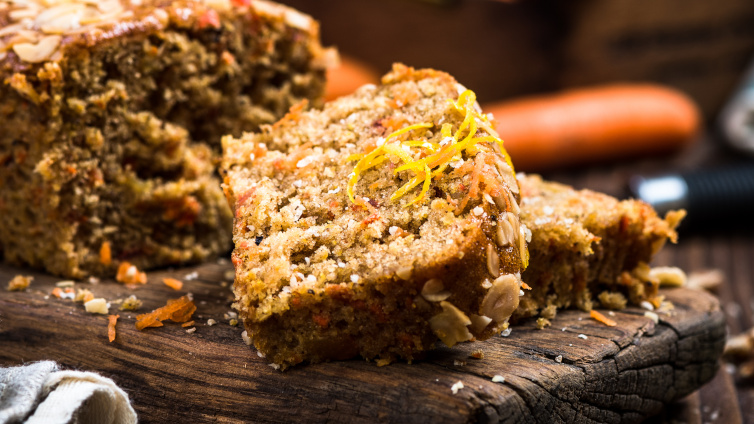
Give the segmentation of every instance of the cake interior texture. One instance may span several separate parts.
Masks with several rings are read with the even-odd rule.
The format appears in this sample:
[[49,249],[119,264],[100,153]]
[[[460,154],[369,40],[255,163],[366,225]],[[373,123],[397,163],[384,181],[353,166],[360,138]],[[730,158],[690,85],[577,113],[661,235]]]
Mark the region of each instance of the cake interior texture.
[[421,356],[439,340],[448,345],[474,339],[485,339],[505,328],[520,295],[520,273],[526,260],[525,228],[518,221],[519,188],[509,161],[487,117],[479,111],[472,94],[445,73],[396,65],[379,86],[368,85],[315,111],[295,108],[279,122],[256,133],[224,138],[224,188],[235,215],[233,260],[236,270],[236,304],[254,344],[273,364],[287,366],[304,361],[312,362],[361,356],[386,364],[397,358],[412,360]]
[[0,247],[7,262],[35,266],[61,276],[79,278],[89,275],[112,275],[119,262],[126,261],[144,268],[200,261],[230,250],[231,217],[216,174],[222,135],[238,135],[279,119],[291,106],[305,99],[317,105],[323,93],[325,68],[332,53],[321,47],[316,21],[291,9],[265,1],[131,1],[13,2],[0,0],[0,143]]
[[629,304],[639,305],[644,300],[659,308],[663,298],[658,295],[659,281],[651,276],[649,264],[654,256],[668,240],[675,242],[677,237],[675,229],[686,214],[683,210],[669,212],[663,220],[649,205],[639,200],[619,200],[611,196],[589,190],[575,190],[567,185],[545,181],[539,175],[519,175],[522,196],[521,207],[521,219],[532,232],[529,248],[531,257],[530,264],[521,277],[532,289],[526,291],[514,316],[514,320],[537,315],[551,319],[559,308],[575,307],[587,311],[598,306],[611,309],[620,309]]

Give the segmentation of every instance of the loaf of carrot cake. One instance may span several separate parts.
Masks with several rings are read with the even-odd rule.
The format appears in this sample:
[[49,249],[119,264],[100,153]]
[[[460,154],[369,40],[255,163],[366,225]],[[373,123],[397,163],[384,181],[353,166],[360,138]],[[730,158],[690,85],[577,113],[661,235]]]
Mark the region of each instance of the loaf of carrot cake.
[[528,259],[522,226],[519,222],[519,189],[511,164],[499,137],[475,101],[475,94],[444,73],[395,65],[378,86],[368,85],[317,110],[292,109],[285,118],[257,133],[223,139],[224,190],[236,217],[233,224],[236,306],[257,349],[273,363],[284,367],[299,363],[362,356],[385,364],[397,358],[416,359],[439,339],[448,346],[473,339],[484,340],[504,328],[520,297],[521,273]]
[[531,232],[529,246],[530,264],[521,278],[532,290],[525,290],[518,309],[514,313],[514,320],[535,315],[551,318],[559,308],[576,307],[587,311],[598,305],[609,309],[620,309],[630,303],[637,305],[646,300],[658,307],[662,299],[658,295],[659,282],[650,276],[649,264],[654,254],[669,240],[675,242],[677,236],[675,229],[685,215],[685,211],[671,211],[662,220],[647,203],[636,200],[620,201],[610,196],[589,190],[577,190],[562,184],[544,181],[538,175],[519,175],[522,199],[521,204],[521,220]]
[[318,26],[310,17],[274,3],[252,0],[100,0],[0,0],[0,217],[0,248],[7,262],[41,267],[57,275],[77,278],[92,274],[111,275],[122,260],[141,268],[198,261],[229,250],[232,218],[215,173],[222,134],[240,134],[281,118],[291,105],[307,99],[317,104],[323,93],[325,67],[333,54],[319,44]]

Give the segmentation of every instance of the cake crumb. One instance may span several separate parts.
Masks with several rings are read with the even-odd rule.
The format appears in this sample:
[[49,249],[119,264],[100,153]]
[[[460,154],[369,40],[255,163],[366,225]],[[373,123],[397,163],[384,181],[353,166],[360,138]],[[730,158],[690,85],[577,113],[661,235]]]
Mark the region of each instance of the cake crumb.
[[27,289],[31,283],[34,278],[33,276],[15,275],[9,282],[7,288],[8,291],[22,291]]
[[554,358],[554,360],[558,363],[562,363],[563,357],[562,355],[559,355]]
[[472,351],[470,355],[468,355],[472,358],[477,359],[483,359],[485,355],[484,356],[484,352],[480,349],[475,349],[477,350]]
[[96,298],[88,301],[84,303],[85,310],[89,313],[104,314],[108,314],[109,305],[110,306],[104,298]]
[[536,324],[537,329],[539,329],[541,330],[551,325],[551,323],[548,319],[541,317],[537,319]]
[[216,324],[217,323],[216,320],[212,319],[208,319],[206,324],[208,325],[206,326],[212,326]]
[[656,313],[649,311],[648,311],[644,313],[644,316],[651,319],[655,324],[658,324],[659,322],[659,317]]
[[75,296],[73,300],[76,302],[80,302],[85,303],[95,298],[93,294],[90,290],[86,289],[78,289]]
[[466,361],[455,359],[454,362],[454,366],[464,366],[466,365]]
[[589,338],[584,334],[579,334],[577,337],[581,339],[584,339],[585,340]]
[[65,288],[70,287],[74,287],[75,283],[74,281],[70,280],[63,280],[55,283],[56,287]]
[[246,345],[250,345],[252,344],[252,340],[249,336],[247,331],[245,329],[241,334],[242,339]]
[[120,307],[121,310],[129,310],[134,311],[139,309],[142,305],[142,301],[138,299],[135,295],[131,295],[123,301]]
[[185,331],[187,332],[185,333],[192,334],[196,331],[196,327],[191,327],[193,328],[189,328]]
[[459,381],[457,382],[451,386],[451,391],[453,394],[457,394],[459,390],[464,388],[463,382]]
[[229,321],[229,325],[233,326],[237,326],[238,324],[238,320],[234,318]]
[[492,382],[499,383],[503,383],[505,382],[505,378],[503,376],[499,375],[494,375],[491,380]]

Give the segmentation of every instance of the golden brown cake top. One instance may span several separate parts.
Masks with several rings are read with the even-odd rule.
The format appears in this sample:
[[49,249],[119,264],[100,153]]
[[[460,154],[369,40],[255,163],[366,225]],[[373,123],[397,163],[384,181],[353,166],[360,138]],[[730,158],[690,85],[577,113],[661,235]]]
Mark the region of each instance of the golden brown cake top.
[[247,16],[251,24],[260,17],[281,21],[285,25],[318,37],[318,24],[310,17],[291,8],[270,2],[258,0],[187,0],[170,1],[161,0],[0,0],[0,62],[12,62],[14,68],[23,68],[29,64],[61,60],[70,48],[87,48],[106,40],[143,32],[157,31],[169,27],[175,27],[187,30],[202,30],[210,27],[220,29],[227,18]]

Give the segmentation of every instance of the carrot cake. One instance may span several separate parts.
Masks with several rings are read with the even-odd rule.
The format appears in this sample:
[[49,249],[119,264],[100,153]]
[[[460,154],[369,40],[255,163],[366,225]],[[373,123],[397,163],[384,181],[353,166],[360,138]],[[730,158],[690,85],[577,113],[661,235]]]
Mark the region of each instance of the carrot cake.
[[531,232],[529,244],[530,264],[521,277],[532,290],[526,290],[513,319],[539,315],[550,319],[558,308],[576,307],[587,311],[598,305],[612,309],[620,309],[630,303],[637,305],[646,300],[658,307],[662,299],[658,295],[659,281],[650,276],[649,264],[654,254],[669,240],[675,242],[677,236],[675,229],[685,215],[685,211],[671,211],[662,220],[647,203],[636,200],[620,201],[610,196],[589,190],[577,190],[562,184],[544,181],[539,176],[518,174],[522,197],[521,206],[521,220]]
[[317,22],[295,10],[266,1],[246,0],[163,1],[153,0],[120,0],[22,1],[0,0],[0,216],[0,248],[7,262],[40,267],[60,276],[79,278],[91,274],[112,275],[122,260],[143,268],[199,261],[230,250],[231,216],[214,172],[222,135],[243,133],[279,119],[292,105],[306,99],[317,105],[323,93],[325,69],[333,54],[320,46]]
[[520,298],[521,273],[528,260],[523,227],[519,222],[519,188],[511,164],[499,137],[475,101],[475,94],[444,73],[395,65],[378,86],[368,85],[315,111],[295,106],[286,117],[256,133],[223,138],[224,190],[234,213],[235,305],[256,348],[274,364],[284,367],[299,363],[362,356],[385,364],[397,358],[416,359],[440,340],[449,346],[472,339],[483,340],[504,329]]

